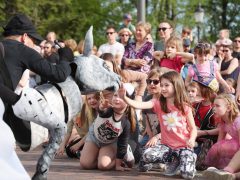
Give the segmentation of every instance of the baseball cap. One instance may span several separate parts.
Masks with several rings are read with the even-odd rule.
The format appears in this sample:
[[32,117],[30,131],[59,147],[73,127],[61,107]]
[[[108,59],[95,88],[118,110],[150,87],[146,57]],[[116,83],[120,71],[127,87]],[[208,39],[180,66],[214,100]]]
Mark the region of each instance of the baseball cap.
[[126,19],[130,21],[132,20],[132,18],[131,14],[124,14],[123,19]]
[[41,42],[43,39],[37,32],[32,22],[26,15],[22,14],[17,14],[11,18],[5,27],[2,28],[4,29],[3,36],[18,35],[22,35],[25,33],[26,33],[32,38],[38,42]]

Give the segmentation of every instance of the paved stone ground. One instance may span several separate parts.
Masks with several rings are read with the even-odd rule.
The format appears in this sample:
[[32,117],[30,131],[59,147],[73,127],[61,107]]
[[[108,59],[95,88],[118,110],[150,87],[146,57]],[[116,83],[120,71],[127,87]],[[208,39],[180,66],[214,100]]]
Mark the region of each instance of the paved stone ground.
[[[116,171],[110,171],[88,170],[80,170],[79,167],[79,161],[76,159],[70,159],[65,155],[61,157],[56,157],[56,158],[52,163],[48,177],[48,180],[85,180],[89,179],[94,180],[137,180],[145,179],[143,180],[176,179],[181,179],[181,177],[179,176],[168,177],[164,176],[161,172],[155,171],[154,171],[143,173],[137,171],[136,167],[131,171],[120,172]],[[42,150],[41,148],[37,148],[36,150],[28,152],[23,152],[17,148],[17,153],[20,159],[28,173],[32,176],[35,170],[37,159],[38,159],[40,155]],[[197,176],[193,179],[204,179],[202,178],[201,178],[201,174],[197,174]]]

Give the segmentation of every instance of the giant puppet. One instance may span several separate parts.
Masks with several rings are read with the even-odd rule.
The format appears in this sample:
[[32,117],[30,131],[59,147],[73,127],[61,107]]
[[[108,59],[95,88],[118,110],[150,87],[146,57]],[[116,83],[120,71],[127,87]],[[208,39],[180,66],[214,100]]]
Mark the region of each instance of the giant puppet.
[[[41,85],[35,88],[36,89],[30,88],[23,89],[20,99],[13,107],[14,114],[23,120],[30,121],[31,124],[35,123],[48,129],[49,135],[49,144],[44,150],[39,159],[37,164],[36,171],[32,179],[37,180],[47,179],[47,174],[49,170],[49,167],[62,140],[66,131],[66,122],[71,119],[81,110],[82,104],[81,94],[85,94],[92,92],[101,91],[105,89],[116,91],[120,85],[120,79],[118,75],[109,70],[103,60],[91,54],[93,43],[92,27],[91,26],[86,35],[84,50],[83,54],[77,57],[71,65],[71,66],[74,71],[73,75],[68,77],[67,80],[61,83],[50,83]],[[31,133],[32,148],[33,148],[40,144],[42,139],[37,137],[36,133],[41,135],[40,130],[32,130]]]

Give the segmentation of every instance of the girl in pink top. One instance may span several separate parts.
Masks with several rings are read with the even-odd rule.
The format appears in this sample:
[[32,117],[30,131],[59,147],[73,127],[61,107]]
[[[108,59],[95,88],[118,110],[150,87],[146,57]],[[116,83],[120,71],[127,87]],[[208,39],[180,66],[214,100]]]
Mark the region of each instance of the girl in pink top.
[[[228,94],[221,94],[216,97],[214,103],[214,111],[216,116],[220,117],[222,121],[219,126],[218,142],[212,146],[207,155],[205,162],[208,166],[213,166],[217,168],[210,167],[205,173],[204,172],[205,176],[210,177],[207,179],[212,179],[211,177],[219,175],[225,175],[224,177],[228,177],[226,175],[231,175],[239,171],[240,167],[240,160],[239,162],[240,154],[240,116],[238,108],[233,97]],[[226,134],[229,134],[231,137],[231,139],[226,139]],[[223,169],[223,171],[221,172],[215,168]],[[225,179],[230,179],[229,177]]]
[[147,102],[137,102],[128,98],[124,96],[125,101],[131,106],[135,108],[142,109],[149,109],[153,108],[157,115],[159,119],[161,131],[161,145],[157,144],[158,139],[160,138],[160,133],[151,138],[146,145],[148,148],[144,152],[139,165],[140,171],[146,171],[151,169],[153,163],[166,163],[166,175],[175,175],[178,169],[183,177],[188,179],[193,178],[195,174],[195,170],[196,154],[194,154],[193,149],[195,142],[197,134],[197,130],[195,125],[191,107],[189,102],[187,96],[183,81],[179,73],[171,71],[164,74],[160,77],[161,95],[159,100],[154,99]]
[[158,61],[159,59],[159,66],[163,69],[174,70],[180,73],[181,70],[185,63],[192,62],[194,61],[194,55],[190,53],[183,52],[182,38],[181,40],[181,38],[174,36],[172,36],[167,40],[166,45],[165,52],[161,51],[155,51],[154,54],[154,59],[155,57]]
[[[192,80],[200,83],[208,87],[212,79],[216,79],[216,87],[212,87],[215,92],[218,91],[218,83],[220,83],[230,94],[232,91],[232,89],[226,82],[222,77],[219,71],[219,69],[218,65],[215,61],[209,60],[210,48],[210,44],[200,42],[202,43],[198,43],[194,49],[194,51],[196,58],[196,63],[189,67],[188,71],[188,75],[185,81],[186,86],[188,86],[188,85]],[[212,94],[214,93],[213,91]]]

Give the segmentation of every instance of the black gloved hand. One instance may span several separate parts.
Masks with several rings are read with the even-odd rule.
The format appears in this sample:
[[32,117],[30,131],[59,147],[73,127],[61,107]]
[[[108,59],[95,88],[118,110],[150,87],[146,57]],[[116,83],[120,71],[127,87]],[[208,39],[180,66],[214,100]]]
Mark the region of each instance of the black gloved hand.
[[74,60],[74,55],[72,51],[69,47],[65,47],[63,48],[59,48],[58,51],[60,61],[64,61],[71,62]]

